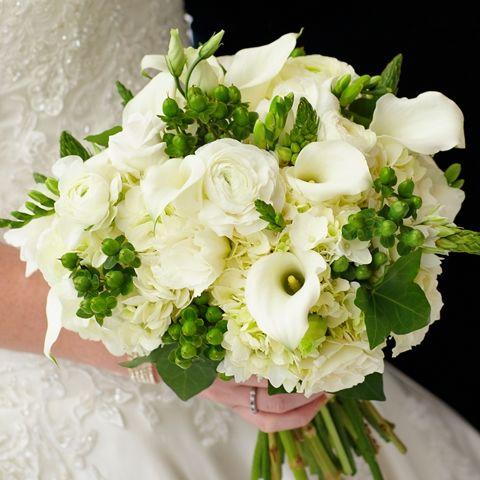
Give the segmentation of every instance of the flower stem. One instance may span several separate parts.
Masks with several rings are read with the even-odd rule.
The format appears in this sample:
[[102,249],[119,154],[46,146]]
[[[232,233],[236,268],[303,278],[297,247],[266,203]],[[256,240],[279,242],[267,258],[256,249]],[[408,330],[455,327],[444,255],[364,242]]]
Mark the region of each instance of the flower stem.
[[271,469],[270,470],[271,476],[271,480],[281,480],[282,476],[281,468],[282,464],[279,448],[278,438],[276,433],[268,433],[269,452]]
[[279,436],[283,445],[290,467],[294,476],[295,480],[308,480],[308,478],[304,467],[304,463],[298,450],[292,431],[283,431],[279,432]]
[[326,405],[320,409],[320,413],[328,430],[329,436],[335,450],[343,472],[346,475],[353,475],[353,470],[346,452],[334,423],[331,415],[327,405]]
[[251,474],[251,480],[259,480],[261,477],[262,451],[263,447],[262,432],[259,431],[257,437],[257,438],[252,465]]
[[352,453],[352,449],[354,449],[353,440],[349,435],[339,410],[340,408],[338,402],[333,401],[329,403],[330,411],[338,433],[345,450],[347,456],[352,470],[352,475],[356,473],[356,466],[353,454]]
[[267,433],[261,432],[261,439],[263,445],[262,448],[262,472],[261,476],[263,480],[271,480],[270,469],[269,445],[269,439]]

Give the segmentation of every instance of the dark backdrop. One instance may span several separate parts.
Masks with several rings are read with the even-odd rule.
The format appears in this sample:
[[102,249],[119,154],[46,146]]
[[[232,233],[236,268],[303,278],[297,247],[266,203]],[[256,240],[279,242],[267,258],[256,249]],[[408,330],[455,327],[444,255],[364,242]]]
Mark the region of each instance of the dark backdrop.
[[[456,161],[462,163],[467,198],[456,222],[461,226],[480,229],[478,206],[480,197],[478,119],[480,89],[477,81],[479,34],[479,16],[468,10],[459,11],[436,4],[435,11],[426,14],[416,11],[385,8],[359,3],[353,8],[344,2],[284,2],[246,1],[236,2],[187,0],[187,9],[193,18],[192,28],[196,42],[203,42],[214,32],[225,29],[223,54],[230,54],[242,48],[269,43],[285,32],[305,30],[298,43],[306,48],[307,53],[318,53],[339,58],[353,65],[357,73],[377,74],[396,53],[404,53],[404,64],[399,95],[411,97],[428,90],[438,90],[457,102],[465,114],[467,149],[451,151],[437,155],[436,159],[442,168]],[[434,324],[422,345],[402,355],[391,362],[451,405],[480,429],[478,397],[474,392],[480,388],[480,323],[479,306],[480,292],[476,276],[480,269],[480,257],[458,254],[444,260],[444,273],[439,282],[445,305],[442,311],[442,319]]]

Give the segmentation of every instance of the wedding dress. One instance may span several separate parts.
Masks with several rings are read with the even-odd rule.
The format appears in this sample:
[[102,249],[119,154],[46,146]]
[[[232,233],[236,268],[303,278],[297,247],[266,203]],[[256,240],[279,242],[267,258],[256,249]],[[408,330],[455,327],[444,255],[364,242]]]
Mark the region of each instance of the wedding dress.
[[[40,356],[0,350],[0,480],[93,480],[97,479],[116,480],[244,480],[248,478],[256,430],[227,409],[199,398],[183,403],[164,385],[140,385],[93,368],[61,360],[59,369]],[[58,153],[57,136],[62,129],[69,129],[78,137],[98,132],[118,122],[121,106],[113,87],[116,78],[136,92],[143,83],[138,67],[142,54],[166,50],[170,26],[178,26],[185,32],[181,2],[169,0],[0,0],[0,217],[22,202],[33,171],[47,172]],[[387,368],[385,379],[388,402],[379,406],[383,413],[397,424],[399,434],[409,447],[409,453],[403,457],[391,446],[381,446],[380,459],[387,480],[480,480],[480,436],[448,407],[393,368]],[[370,478],[366,465],[359,464],[359,480]]]

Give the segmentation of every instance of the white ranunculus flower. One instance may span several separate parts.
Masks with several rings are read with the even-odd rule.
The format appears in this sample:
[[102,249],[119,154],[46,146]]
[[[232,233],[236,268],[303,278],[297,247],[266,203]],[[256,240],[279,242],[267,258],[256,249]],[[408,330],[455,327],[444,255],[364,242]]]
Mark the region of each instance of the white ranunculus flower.
[[439,92],[426,92],[413,99],[395,97],[393,94],[386,94],[377,101],[370,128],[379,136],[386,136],[394,139],[414,152],[429,155],[456,147],[465,148],[465,141],[463,127],[463,113],[455,103]]
[[56,213],[61,220],[60,228],[67,244],[74,247],[84,230],[97,230],[109,224],[113,219],[116,210],[115,206],[122,188],[122,183],[120,175],[109,163],[108,150],[104,151],[84,162],[77,156],[70,156],[62,158],[55,163],[52,170],[54,174],[58,179],[59,197],[55,204]]
[[207,225],[219,235],[227,236],[231,238],[235,230],[242,235],[248,235],[265,228],[266,222],[260,219],[254,203],[256,199],[260,199],[273,205],[277,211],[282,210],[284,199],[283,184],[280,183],[278,162],[273,155],[252,145],[245,144],[231,139],[220,139],[198,149],[195,154],[193,162],[203,162],[206,168],[203,181],[203,189],[204,203],[199,215],[200,220]]
[[301,150],[294,166],[286,169],[287,179],[291,186],[302,194],[309,200],[319,202],[336,198],[343,195],[356,195],[371,187],[371,177],[366,160],[362,152],[345,141],[339,140],[332,140],[324,142],[314,142],[309,144]]
[[326,217],[321,217],[305,212],[296,215],[288,228],[288,232],[290,237],[292,248],[299,250],[310,250],[316,247],[328,234],[328,221]]
[[129,117],[125,123],[122,131],[110,137],[109,142],[109,151],[112,164],[121,172],[129,173],[139,177],[149,166],[161,163],[169,158],[164,151],[165,144],[160,141],[160,133],[163,123],[158,117],[148,113],[144,115],[138,112],[136,112]]
[[248,101],[253,107],[264,97],[268,89],[270,81],[281,71],[290,54],[295,47],[297,34],[293,33],[288,33],[268,45],[240,50],[233,57],[229,58],[229,63],[224,82],[228,85],[236,85],[241,91],[243,101]]
[[[275,252],[258,260],[248,271],[245,290],[245,299],[248,310],[261,330],[270,337],[278,341],[291,349],[295,349],[298,345],[308,328],[308,316],[310,308],[314,305],[320,294],[320,282],[317,275],[326,269],[326,263],[322,256],[312,251],[291,253],[283,252]],[[292,274],[299,283],[300,288],[294,293],[289,289],[287,280]]]
[[191,220],[174,216],[165,216],[156,227],[156,248],[158,252],[158,265],[152,266],[152,271],[158,283],[172,289],[181,289],[186,288],[194,291],[195,296],[199,294],[213,283],[223,271],[226,257],[229,251],[229,243],[226,238],[217,236],[212,230]]
[[146,171],[145,176],[141,182],[141,189],[145,205],[151,216],[154,221],[162,214],[168,204],[173,203],[182,212],[192,213],[200,208],[201,204],[201,180],[205,171],[205,164],[195,155],[190,155],[182,159],[180,158],[172,158],[160,165],[156,165],[151,167]]

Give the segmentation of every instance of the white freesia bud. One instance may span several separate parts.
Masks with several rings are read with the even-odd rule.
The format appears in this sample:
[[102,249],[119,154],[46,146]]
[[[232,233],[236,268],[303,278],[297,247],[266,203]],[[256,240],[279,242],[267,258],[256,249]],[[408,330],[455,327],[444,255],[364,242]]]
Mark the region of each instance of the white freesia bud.
[[155,221],[169,203],[177,201],[178,205],[181,209],[192,211],[198,209],[200,200],[199,181],[202,177],[205,171],[205,165],[196,156],[190,155],[183,159],[177,158],[168,159],[165,163],[151,167],[146,171],[144,179],[141,182],[141,188],[145,205],[153,220]]
[[364,155],[356,148],[344,141],[336,140],[323,142],[315,142],[311,143],[301,150],[294,167],[288,168],[286,172],[287,178],[292,187],[296,189],[308,199],[315,202],[320,202],[336,198],[342,195],[357,195],[371,186],[371,176]]
[[393,94],[386,94],[378,100],[370,127],[377,135],[393,138],[411,150],[423,154],[432,154],[456,147],[465,148],[465,141],[463,127],[463,115],[459,107],[451,100],[439,92],[430,91],[422,94],[413,99],[395,97]]
[[278,341],[291,349],[295,349],[298,345],[308,328],[308,316],[310,308],[316,303],[320,293],[320,282],[317,275],[326,269],[326,262],[320,254],[312,251],[294,253],[276,252],[262,258],[255,263],[248,271],[245,290],[245,297],[248,310],[261,330],[270,337]]
[[167,61],[168,67],[170,71],[175,77],[179,77],[181,75],[186,62],[183,44],[181,39],[179,33],[178,29],[170,29],[170,39],[167,57]]

